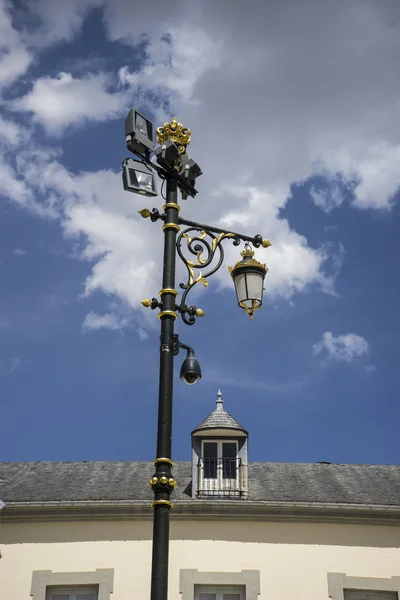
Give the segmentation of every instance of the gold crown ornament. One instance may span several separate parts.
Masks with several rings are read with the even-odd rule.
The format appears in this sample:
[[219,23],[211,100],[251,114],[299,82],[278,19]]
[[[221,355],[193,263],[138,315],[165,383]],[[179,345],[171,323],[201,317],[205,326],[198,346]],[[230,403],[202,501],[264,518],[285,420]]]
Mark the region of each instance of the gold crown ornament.
[[164,123],[164,125],[157,128],[157,140],[160,145],[164,143],[170,138],[178,147],[178,148],[182,155],[186,150],[187,145],[189,145],[191,140],[191,130],[187,128],[184,128],[182,124],[177,122],[176,116],[174,117],[171,122]]

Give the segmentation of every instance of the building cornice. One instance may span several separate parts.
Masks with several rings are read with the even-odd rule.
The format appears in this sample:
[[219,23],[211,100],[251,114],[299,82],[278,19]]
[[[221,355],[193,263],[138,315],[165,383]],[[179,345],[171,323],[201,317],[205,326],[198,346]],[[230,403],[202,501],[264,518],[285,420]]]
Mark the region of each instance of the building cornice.
[[[400,506],[353,504],[305,503],[270,502],[261,501],[193,500],[189,501],[176,501],[170,517],[176,520],[214,520],[308,522],[340,523],[386,525],[400,525]],[[1,523],[91,520],[145,520],[153,518],[150,502],[140,501],[121,500],[111,501],[8,502],[1,512]]]

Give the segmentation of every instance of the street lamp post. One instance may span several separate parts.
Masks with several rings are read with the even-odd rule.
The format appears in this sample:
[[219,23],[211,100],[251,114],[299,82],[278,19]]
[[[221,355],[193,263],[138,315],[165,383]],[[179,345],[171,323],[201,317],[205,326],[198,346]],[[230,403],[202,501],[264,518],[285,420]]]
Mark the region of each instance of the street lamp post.
[[[152,309],[159,309],[158,316],[161,322],[157,448],[155,462],[155,472],[149,484],[154,494],[153,507],[154,511],[151,588],[151,600],[167,600],[168,590],[169,524],[170,510],[173,506],[171,495],[176,485],[172,472],[173,463],[171,459],[173,384],[174,358],[182,347],[187,351],[187,356],[182,365],[180,376],[187,384],[195,384],[201,377],[201,370],[192,348],[182,343],[174,330],[175,322],[179,314],[186,325],[193,325],[198,317],[202,317],[204,313],[202,309],[187,304],[187,295],[199,283],[208,286],[208,278],[221,267],[224,259],[222,241],[229,238],[236,246],[245,241],[245,250],[241,253],[243,258],[230,270],[235,286],[239,306],[253,319],[255,311],[261,307],[264,279],[268,269],[256,260],[251,246],[266,248],[272,244],[260,235],[250,236],[187,220],[179,216],[178,190],[184,199],[196,196],[195,179],[202,174],[198,164],[188,157],[186,150],[192,133],[174,119],[157,130],[158,148],[154,149],[153,123],[132,108],[124,122],[127,148],[141,160],[135,161],[129,158],[123,161],[123,182],[125,190],[147,196],[157,195],[153,169],[166,183],[166,200],[161,213],[156,209],[143,209],[138,213],[154,222],[163,221],[162,230],[164,234],[164,249],[162,287],[157,298],[143,300],[141,304]],[[182,291],[181,299],[175,287],[175,271],[177,254],[187,268],[187,281],[180,284]],[[154,151],[157,164],[149,159]],[[181,232],[182,225],[187,227]]]

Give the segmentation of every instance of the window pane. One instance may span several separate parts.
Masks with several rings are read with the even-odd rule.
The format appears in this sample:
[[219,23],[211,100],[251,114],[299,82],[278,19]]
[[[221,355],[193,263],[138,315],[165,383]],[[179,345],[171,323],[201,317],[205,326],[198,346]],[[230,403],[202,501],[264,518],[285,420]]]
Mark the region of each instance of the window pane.
[[76,596],[76,600],[96,600],[97,598],[97,594],[91,593],[78,593]]
[[204,456],[204,458],[217,458],[217,442],[205,442],[203,446]]
[[224,442],[223,445],[223,458],[236,458],[236,443],[228,442]]
[[222,444],[223,462],[223,468],[222,472],[223,476],[223,479],[236,479],[236,443],[228,442]]
[[51,594],[51,600],[70,600],[70,598],[69,594]]
[[223,459],[223,479],[236,479],[236,459]]
[[200,593],[199,596],[199,600],[216,600],[216,594],[214,593]]
[[217,477],[217,459],[215,458],[204,458],[204,466],[203,471],[205,480],[206,479],[216,479]]
[[217,458],[218,444],[215,442],[206,442],[203,444],[204,460],[204,478],[209,479],[217,479]]
[[240,595],[240,593],[224,593],[223,596],[223,600],[241,600]]

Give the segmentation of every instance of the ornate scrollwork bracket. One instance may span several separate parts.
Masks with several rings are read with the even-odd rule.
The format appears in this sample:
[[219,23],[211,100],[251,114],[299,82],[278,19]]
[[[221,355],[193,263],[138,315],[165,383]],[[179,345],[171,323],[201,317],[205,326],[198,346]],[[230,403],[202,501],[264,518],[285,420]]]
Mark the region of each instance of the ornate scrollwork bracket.
[[178,254],[187,269],[188,276],[186,282],[180,283],[180,287],[184,290],[178,309],[184,322],[188,325],[194,325],[196,318],[204,315],[204,311],[195,307],[187,305],[187,297],[189,293],[198,283],[202,283],[204,287],[208,287],[208,278],[218,271],[224,260],[224,252],[221,242],[226,239],[230,239],[236,247],[243,241],[252,243],[256,247],[262,246],[267,247],[271,245],[270,240],[263,239],[261,235],[251,237],[241,234],[216,228],[185,220],[180,218],[178,223],[190,226],[181,232],[177,239],[176,245]]
[[[231,240],[234,246],[238,246],[242,242],[250,243],[256,248],[261,247],[268,248],[272,243],[258,234],[253,237],[242,234],[187,220],[179,217],[178,224],[188,226],[178,234],[176,242],[177,253],[187,269],[187,281],[180,283],[180,287],[183,291],[179,304],[175,304],[175,309],[167,312],[176,319],[178,310],[185,324],[192,325],[196,322],[196,318],[204,316],[204,311],[200,308],[187,304],[187,297],[189,293],[198,283],[202,283],[204,287],[208,286],[208,278],[216,273],[222,265],[224,260],[224,253],[222,242],[227,239]],[[143,209],[139,212],[143,218],[150,218],[153,223],[160,219],[165,220],[165,215],[156,210]],[[142,300],[142,305],[153,310],[157,308],[161,310],[159,317],[167,313],[163,309],[163,303],[154,298]],[[168,292],[178,296],[178,291],[169,289],[162,289],[159,294]]]

